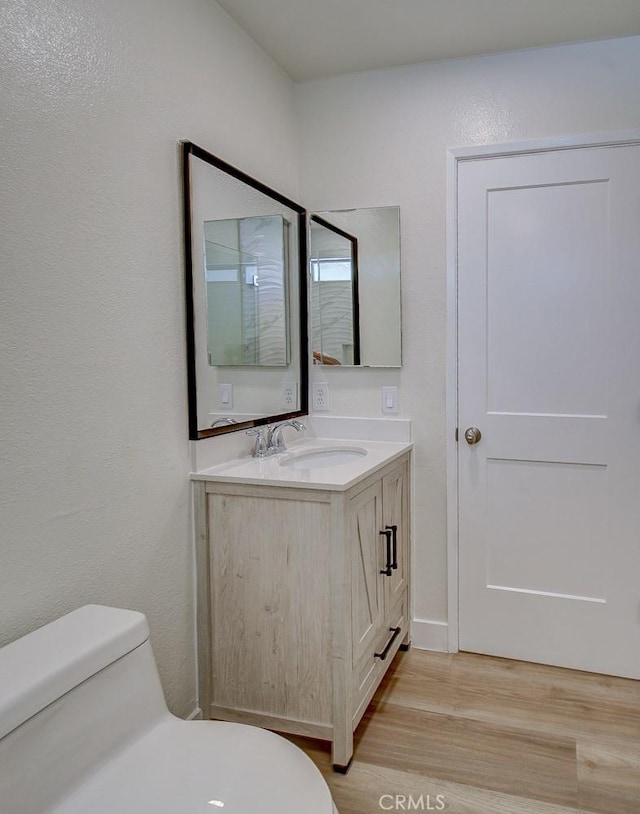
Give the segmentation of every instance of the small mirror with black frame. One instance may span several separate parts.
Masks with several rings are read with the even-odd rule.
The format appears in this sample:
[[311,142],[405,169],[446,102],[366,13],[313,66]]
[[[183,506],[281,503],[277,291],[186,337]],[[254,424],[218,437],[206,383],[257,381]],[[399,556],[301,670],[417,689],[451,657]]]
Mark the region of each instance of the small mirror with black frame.
[[307,257],[306,210],[302,206],[191,142],[182,142],[183,162],[189,428],[190,439],[195,440],[303,415],[307,413],[307,300],[306,279]]
[[401,367],[401,285],[400,212],[397,206],[314,212],[310,219],[310,254],[312,362],[316,365],[330,365],[370,367]]

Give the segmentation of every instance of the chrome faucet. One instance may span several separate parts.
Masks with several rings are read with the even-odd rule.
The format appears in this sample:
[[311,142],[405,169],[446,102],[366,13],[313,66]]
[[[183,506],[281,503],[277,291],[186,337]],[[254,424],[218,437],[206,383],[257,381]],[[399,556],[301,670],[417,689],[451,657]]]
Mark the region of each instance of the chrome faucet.
[[224,418],[219,418],[215,420],[210,424],[210,428],[214,428],[219,426],[236,424],[237,422],[236,420],[230,417],[222,417]]
[[258,458],[267,457],[286,451],[286,446],[284,442],[282,431],[284,427],[290,426],[299,431],[303,431],[306,429],[305,425],[295,419],[288,421],[284,421],[278,424],[266,427],[258,427],[246,431],[246,435],[257,436],[253,456]]
[[286,445],[285,445],[282,431],[284,427],[291,426],[299,432],[304,432],[307,427],[299,421],[294,419],[292,420],[284,421],[271,427],[268,437],[268,449],[272,450],[271,454],[275,454],[286,451]]

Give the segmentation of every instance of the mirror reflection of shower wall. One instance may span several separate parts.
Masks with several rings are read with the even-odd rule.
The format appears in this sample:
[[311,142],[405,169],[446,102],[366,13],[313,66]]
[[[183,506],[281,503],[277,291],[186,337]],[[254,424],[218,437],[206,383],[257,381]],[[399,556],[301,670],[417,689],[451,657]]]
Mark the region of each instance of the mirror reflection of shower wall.
[[[340,262],[347,259],[346,243],[341,246],[334,240],[330,240],[327,232],[311,229],[311,327],[313,359],[314,364],[353,365],[372,367],[401,367],[400,240],[399,207],[379,207],[318,212],[314,215],[357,241],[357,298],[354,312],[359,314],[359,361],[351,357],[345,333],[348,325],[348,298],[347,263],[340,269]],[[336,262],[333,267],[327,262],[332,251]],[[342,291],[340,297],[336,292],[340,282]],[[330,303],[329,309],[324,309],[325,301]],[[314,255],[314,240],[318,248]],[[326,248],[333,242],[333,249]],[[320,257],[323,249],[326,256]],[[314,266],[314,257],[319,266]]]
[[213,366],[240,366],[244,365],[283,366],[289,362],[289,343],[287,319],[287,270],[288,222],[280,215],[211,221],[204,222],[208,343],[208,363]]

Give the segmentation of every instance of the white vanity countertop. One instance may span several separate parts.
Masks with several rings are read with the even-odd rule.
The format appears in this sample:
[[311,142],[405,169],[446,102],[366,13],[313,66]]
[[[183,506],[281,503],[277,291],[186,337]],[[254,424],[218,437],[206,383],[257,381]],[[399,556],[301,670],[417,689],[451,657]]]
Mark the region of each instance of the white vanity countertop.
[[[264,458],[244,457],[190,474],[191,480],[306,488],[313,488],[337,491],[345,491],[412,448],[412,444],[407,442],[380,442],[353,440],[335,440],[322,438],[290,444],[286,452]],[[367,453],[345,463],[328,466],[303,468],[281,465],[281,461],[286,461],[310,452],[333,451],[338,450],[361,450]]]

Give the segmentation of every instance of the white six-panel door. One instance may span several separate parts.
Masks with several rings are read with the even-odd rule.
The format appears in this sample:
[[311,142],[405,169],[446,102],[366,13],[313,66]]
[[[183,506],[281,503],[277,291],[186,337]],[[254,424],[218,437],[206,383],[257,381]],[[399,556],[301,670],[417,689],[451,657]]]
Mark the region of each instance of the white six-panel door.
[[[458,333],[459,633],[461,649],[612,674],[640,678],[640,145],[562,150],[458,162]],[[468,427],[481,430],[480,442],[469,445],[463,436]]]

